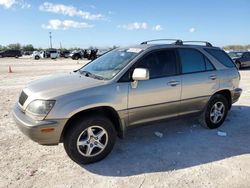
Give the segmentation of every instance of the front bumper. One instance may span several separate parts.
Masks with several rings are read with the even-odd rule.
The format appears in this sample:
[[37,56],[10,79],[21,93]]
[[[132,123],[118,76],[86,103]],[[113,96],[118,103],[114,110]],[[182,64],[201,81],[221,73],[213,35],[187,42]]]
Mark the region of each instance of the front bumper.
[[242,90],[241,88],[235,88],[231,93],[232,99],[232,103],[234,103],[238,101],[240,96],[241,96]]
[[[57,145],[60,141],[61,135],[64,127],[67,121],[67,119],[48,120],[36,121],[32,119],[26,115],[19,109],[18,104],[15,104],[14,108],[13,109],[13,117],[18,127],[21,131],[24,134],[30,138],[30,139],[43,145]],[[53,131],[45,131],[49,129]]]

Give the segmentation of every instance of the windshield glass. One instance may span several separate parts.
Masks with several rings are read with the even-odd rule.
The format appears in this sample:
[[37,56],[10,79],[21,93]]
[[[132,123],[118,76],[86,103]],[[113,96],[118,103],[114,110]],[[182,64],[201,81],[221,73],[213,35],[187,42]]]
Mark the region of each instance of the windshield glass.
[[141,52],[141,49],[130,48],[128,49],[116,49],[112,51],[107,53],[88,64],[87,65],[80,69],[80,73],[88,72],[99,77],[101,77],[106,80],[110,80],[111,79],[121,71],[127,64]]
[[241,52],[229,52],[229,56],[232,58],[236,58],[241,57],[243,53]]

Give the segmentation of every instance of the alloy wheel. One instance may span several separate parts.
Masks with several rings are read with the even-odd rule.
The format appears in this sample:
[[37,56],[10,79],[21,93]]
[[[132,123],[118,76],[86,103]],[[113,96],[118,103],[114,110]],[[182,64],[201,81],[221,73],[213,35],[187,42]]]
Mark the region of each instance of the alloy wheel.
[[95,156],[99,154],[104,150],[107,145],[108,141],[108,136],[107,131],[103,128],[99,126],[91,126],[87,128],[79,135],[79,136],[77,140],[77,149],[80,154],[86,157],[91,157]]

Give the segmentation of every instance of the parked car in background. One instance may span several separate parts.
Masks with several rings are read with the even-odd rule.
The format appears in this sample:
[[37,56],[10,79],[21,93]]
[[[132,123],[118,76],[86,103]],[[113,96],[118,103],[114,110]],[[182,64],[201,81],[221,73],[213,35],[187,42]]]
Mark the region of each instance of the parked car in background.
[[61,57],[68,58],[70,54],[70,51],[68,50],[63,50],[65,51],[61,51],[60,54]]
[[149,44],[153,41],[146,41],[138,45],[112,50],[74,72],[56,75],[37,81],[33,81],[23,89],[13,110],[14,119],[22,132],[33,140],[44,145],[55,145],[62,142],[69,157],[74,161],[80,164],[92,163],[101,160],[111,152],[117,136],[124,137],[127,129],[134,126],[176,117],[196,115],[199,119],[201,125],[210,129],[216,129],[222,125],[233,103],[239,99],[242,91],[239,87],[240,75],[235,65],[229,56],[221,49],[213,46],[207,42],[203,45],[187,45],[184,41],[178,40],[171,44]]
[[19,50],[5,50],[0,52],[0,57],[16,57],[17,58],[22,56],[21,51]]
[[232,51],[228,53],[229,55],[235,63],[238,68],[239,69],[243,67],[245,67],[250,66],[250,52],[246,51]]
[[88,59],[89,60],[93,60],[97,58],[97,55],[98,49],[91,49],[90,52]]
[[90,54],[90,50],[86,49],[84,49],[83,52],[83,58],[84,58],[88,59]]
[[33,51],[32,58],[36,60],[38,60],[42,58],[46,58],[46,51]]
[[33,51],[22,51],[22,55],[29,56],[33,54]]
[[76,60],[84,58],[84,52],[81,50],[75,50],[71,52],[69,56],[70,57],[74,60]]
[[57,50],[50,50],[48,51],[50,55],[51,60],[52,59],[56,59],[60,57],[60,52]]

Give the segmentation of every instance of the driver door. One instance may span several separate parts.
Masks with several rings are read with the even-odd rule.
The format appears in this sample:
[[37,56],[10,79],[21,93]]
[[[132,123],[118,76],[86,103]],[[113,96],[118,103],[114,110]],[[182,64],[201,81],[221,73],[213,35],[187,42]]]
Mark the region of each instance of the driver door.
[[177,116],[179,111],[180,100],[181,94],[181,78],[178,74],[179,71],[176,59],[176,53],[174,49],[165,49],[158,51],[152,52],[145,56],[136,63],[131,71],[135,68],[147,68],[149,71],[149,80],[139,81],[136,88],[129,86],[128,102],[129,125],[134,125],[167,118]]

